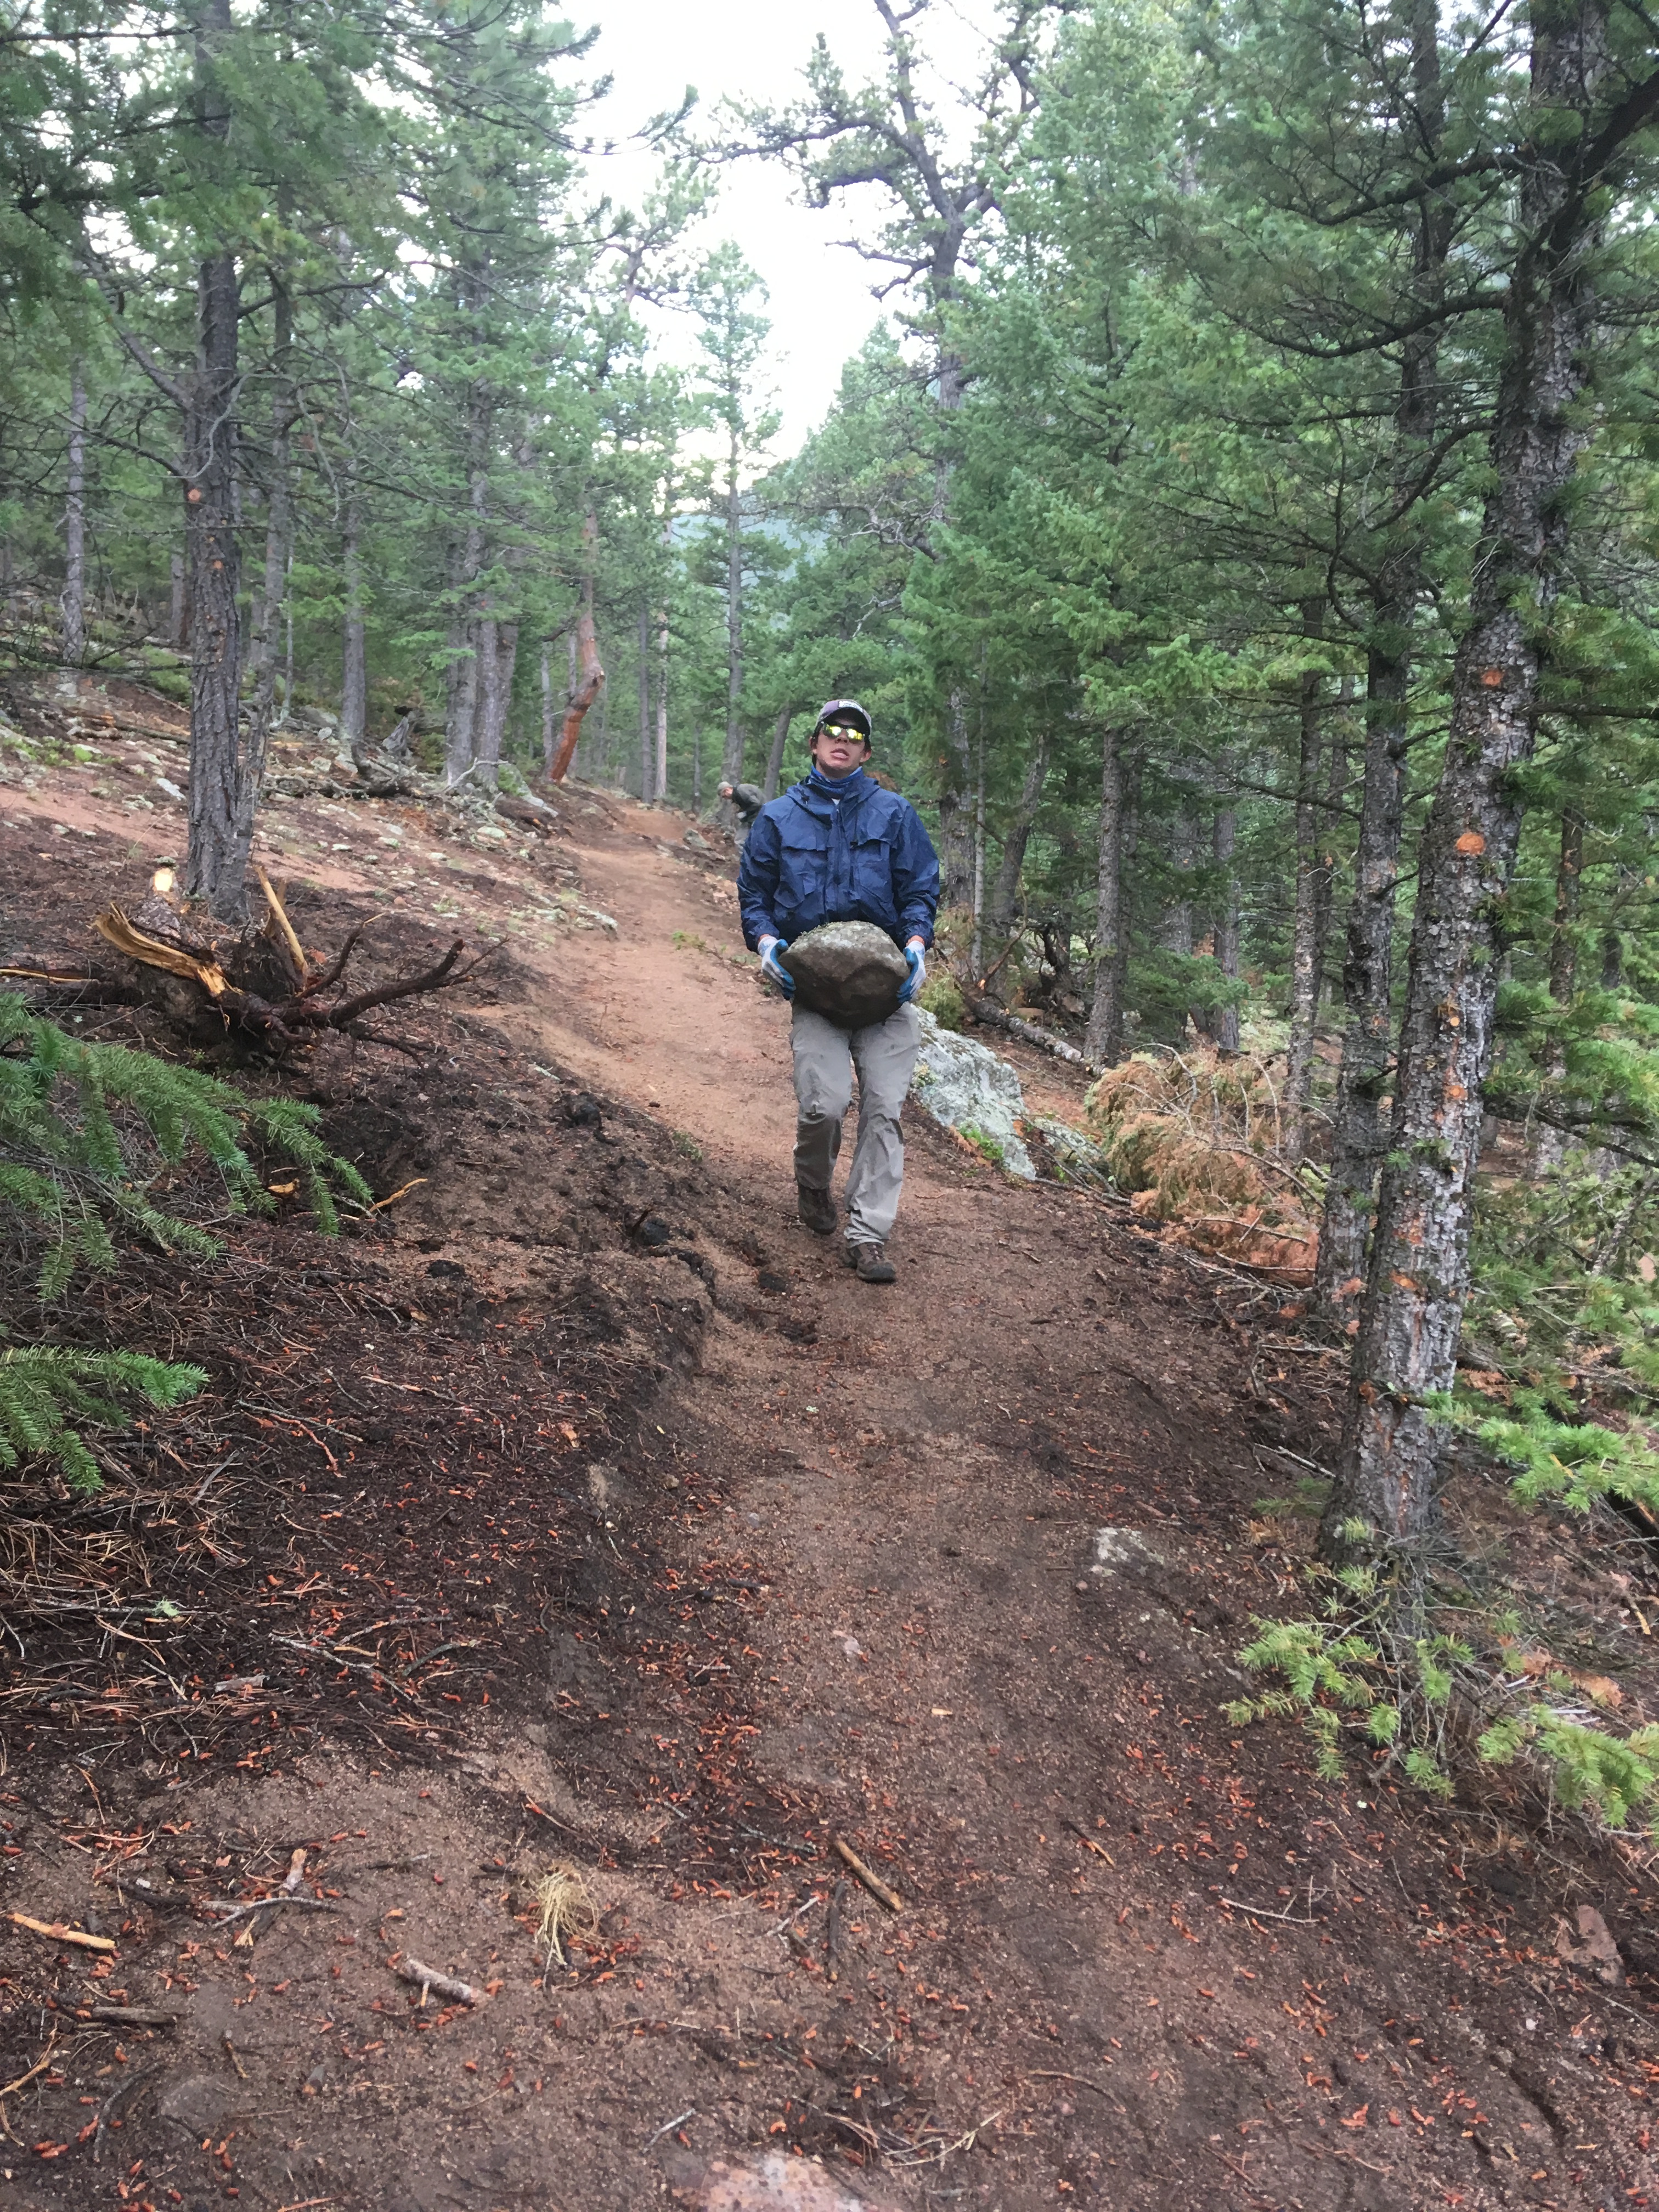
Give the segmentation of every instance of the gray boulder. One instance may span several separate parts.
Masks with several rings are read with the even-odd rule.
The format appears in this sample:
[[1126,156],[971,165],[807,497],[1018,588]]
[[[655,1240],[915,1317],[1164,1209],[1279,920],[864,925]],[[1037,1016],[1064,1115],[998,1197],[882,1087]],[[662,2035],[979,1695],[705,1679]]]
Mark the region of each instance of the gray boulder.
[[845,1029],[854,1030],[884,1020],[897,1009],[899,989],[908,975],[907,960],[885,932],[867,922],[854,921],[827,924],[802,935],[778,956],[780,963],[795,980],[797,1001]]
[[1018,1072],[988,1048],[942,1027],[924,1010],[920,1013],[921,1049],[913,1079],[912,1094],[923,1110],[939,1125],[964,1137],[987,1157],[1021,1180],[1035,1180],[1036,1170],[1018,1126],[1024,1117],[1023,1093]]

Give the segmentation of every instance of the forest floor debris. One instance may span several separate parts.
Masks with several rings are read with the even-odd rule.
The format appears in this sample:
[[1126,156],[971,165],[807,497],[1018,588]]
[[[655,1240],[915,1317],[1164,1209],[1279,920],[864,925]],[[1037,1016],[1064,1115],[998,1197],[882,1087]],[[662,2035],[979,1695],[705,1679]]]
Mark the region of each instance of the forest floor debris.
[[[214,1270],[143,1255],[57,1316],[70,1331],[209,1365],[201,1397],[99,1443],[106,1487],[89,1502],[12,1486],[6,1674],[0,1680],[0,1904],[112,1943],[106,1954],[0,1928],[0,2170],[22,2206],[332,2203],[371,2212],[394,2168],[407,2206],[880,2205],[1209,2207],[1593,2206],[1650,2194],[1659,1968],[1652,1850],[1638,1837],[1587,1839],[1498,1777],[1444,1815],[1390,1777],[1322,1783],[1294,1730],[1231,1731],[1220,1714],[1251,1620],[1287,1601],[1308,1520],[1298,1479],[1331,1459],[1337,1368],[1285,1334],[1280,1290],[1171,1249],[1151,1222],[1050,1182],[1021,1186],[915,1119],[897,1257],[907,1322],[876,1316],[793,1219],[787,1019],[729,960],[688,961],[675,936],[736,945],[727,884],[657,850],[678,818],[570,793],[574,826],[428,883],[380,861],[378,823],[424,857],[440,832],[406,801],[357,800],[348,852],[324,800],[273,813],[286,908],[302,945],[356,924],[370,981],[459,933],[503,949],[466,994],[420,1005],[421,1061],[329,1036],[296,1068],[331,1139],[396,1205],[330,1243],[290,1195],[274,1220],[240,1222]],[[0,959],[64,969],[85,954],[89,916],[167,858],[181,824],[128,813],[86,764],[40,767],[0,797]],[[1651,1694],[1651,1547],[1515,1502],[1474,1468],[1454,1484],[1455,1528],[1472,1556],[1501,1543],[1587,1674]],[[538,1838],[580,1874],[596,1914],[550,1961],[533,1895]],[[1012,1041],[1030,1112],[1079,1119],[1084,1077]],[[89,1033],[167,1044],[154,1010],[81,1008],[63,994],[55,1018]],[[558,889],[618,921],[617,933],[514,921]],[[842,1881],[837,1835],[904,1900],[896,1920]],[[1582,1935],[1581,1906],[1601,1917],[1626,1979],[1615,1987]],[[398,1977],[418,1960],[488,2003]],[[1091,1577],[1098,1529],[1134,1532]]]

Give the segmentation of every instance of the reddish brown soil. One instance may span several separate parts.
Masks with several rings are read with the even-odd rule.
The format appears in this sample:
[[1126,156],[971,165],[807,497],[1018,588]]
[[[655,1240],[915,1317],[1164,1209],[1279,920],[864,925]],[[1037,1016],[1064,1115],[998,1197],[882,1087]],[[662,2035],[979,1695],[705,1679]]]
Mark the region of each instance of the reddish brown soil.
[[[793,1222],[785,1015],[757,994],[724,878],[678,843],[684,823],[574,793],[556,844],[472,854],[443,878],[465,932],[507,930],[486,990],[407,1013],[425,1063],[336,1040],[293,1073],[392,1206],[335,1244],[296,1217],[233,1225],[226,1265],[198,1271],[141,1256],[54,1314],[58,1333],[190,1355],[213,1374],[203,1398],[105,1445],[110,1487],[78,1510],[41,1482],[10,1487],[1,1791],[5,1907],[115,1936],[112,1960],[12,1929],[0,1945],[0,2084],[46,2065],[1,2097],[0,2205],[617,2209],[647,2203],[1297,2208],[1640,2204],[1659,2191],[1649,2131],[1659,2079],[1653,1888],[1640,1853],[1523,1824],[1518,1800],[1440,1814],[1402,1789],[1320,1784],[1292,1728],[1231,1731],[1220,1714],[1249,1618],[1291,1594],[1285,1554],[1252,1540],[1252,1502],[1328,1451],[1335,1409],[1266,1300],[1065,1190],[1017,1187],[918,1126],[890,1291],[866,1288]],[[64,769],[0,793],[0,961],[78,959],[97,902],[135,893],[172,832]],[[368,971],[413,966],[432,942],[431,896],[365,864],[372,808],[302,803],[266,824],[307,944],[369,918]],[[535,1942],[534,1881],[560,1861],[577,1869],[600,1917],[555,1961]],[[1606,1914],[1632,1977],[1614,1989],[1556,1954],[1558,1927],[1583,1902]],[[420,2001],[387,1963],[410,1954],[489,1992],[474,2009]],[[266,1895],[306,1846],[301,1904],[220,1927],[207,1900]],[[522,920],[574,872],[612,932]],[[902,1898],[890,1916],[831,1854],[841,1837]],[[107,2000],[175,2010],[171,2029],[98,2022]],[[149,1019],[100,1009],[82,1027],[128,1038]],[[7,1313],[29,1310],[9,1260]]]

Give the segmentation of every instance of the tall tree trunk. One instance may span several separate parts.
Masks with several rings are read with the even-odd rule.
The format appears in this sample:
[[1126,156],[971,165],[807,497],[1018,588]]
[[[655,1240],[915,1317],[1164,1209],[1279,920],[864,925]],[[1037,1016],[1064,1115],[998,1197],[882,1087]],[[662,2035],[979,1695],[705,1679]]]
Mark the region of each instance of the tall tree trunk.
[[584,517],[582,534],[583,569],[580,600],[573,635],[576,672],[568,698],[558,750],[549,772],[550,781],[562,781],[575,754],[586,716],[605,687],[605,672],[599,651],[594,616],[594,578],[598,544],[597,514],[591,507]]
[[292,380],[292,308],[281,278],[274,272],[272,380],[266,502],[266,532],[262,585],[254,599],[247,664],[252,684],[250,717],[256,729],[268,732],[273,723],[276,676],[276,630],[279,615],[287,608],[289,685],[284,693],[284,720],[290,702],[292,649],[291,607],[286,606],[292,555],[293,522],[290,435],[298,410]]
[[295,620],[292,584],[293,550],[293,519],[290,507],[288,549],[283,576],[284,669],[282,712],[276,719],[278,726],[286,725],[290,720],[293,707],[295,656]]
[[1109,722],[1103,734],[1103,765],[1097,851],[1096,946],[1093,982],[1084,1042],[1085,1058],[1097,1066],[1111,1066],[1124,1057],[1124,950],[1127,936],[1124,859],[1125,855],[1126,782],[1121,732]]
[[[967,907],[971,902],[974,859],[974,756],[969,726],[969,699],[966,684],[957,680],[947,690],[943,721],[937,816],[941,877],[941,906],[947,911]],[[966,384],[963,360],[947,344],[941,343],[937,352],[935,386],[940,441],[936,459],[932,520],[939,529],[948,523],[955,463],[955,418],[964,404]],[[935,313],[945,310],[955,295],[956,268],[960,237],[942,239],[929,282]]]
[[173,550],[169,556],[169,601],[167,642],[176,651],[183,652],[188,642],[188,600],[186,554],[182,549]]
[[[1294,817],[1295,872],[1291,986],[1290,1028],[1284,1097],[1284,1152],[1290,1163],[1299,1163],[1306,1149],[1319,980],[1316,934],[1321,818],[1318,785],[1322,728],[1322,672],[1310,666],[1300,678],[1298,763]],[[1309,601],[1303,609],[1304,635],[1312,643],[1323,633],[1323,603]]]
[[[240,722],[240,637],[237,515],[240,282],[234,252],[210,252],[198,265],[197,308],[198,356],[185,391],[185,502],[190,581],[191,743],[187,802],[188,829],[183,888],[187,897],[204,902],[216,918],[239,921],[245,912],[245,876],[262,761],[245,757]],[[198,126],[204,138],[222,145],[230,137],[230,106],[217,81],[217,57],[232,32],[231,0],[206,0],[194,22]]]
[[[1235,862],[1237,839],[1237,811],[1231,799],[1218,807],[1213,823],[1212,847],[1217,880],[1214,912],[1214,957],[1223,975],[1231,983],[1238,980],[1240,953],[1240,923],[1237,880]],[[1239,1048],[1240,1021],[1237,1003],[1231,1001],[1216,1010],[1210,1031],[1219,1049],[1231,1053]]]
[[1345,673],[1339,684],[1337,708],[1326,730],[1324,789],[1321,800],[1314,891],[1315,1019],[1325,994],[1337,877],[1337,836],[1346,775],[1346,711],[1351,707],[1353,695],[1353,678]]
[[479,663],[478,616],[474,589],[483,568],[489,499],[489,453],[492,414],[488,392],[477,383],[469,389],[467,410],[468,505],[466,521],[451,574],[451,591],[455,610],[451,631],[452,653],[446,744],[446,776],[452,785],[465,774],[476,754],[478,705],[483,679]]
[[87,398],[83,363],[78,354],[72,362],[71,373],[64,524],[65,558],[62,612],[62,659],[72,670],[82,666],[86,655],[86,537],[85,517]]
[[638,607],[636,651],[641,788],[641,803],[651,805],[656,795],[653,781],[654,751],[651,719],[650,665],[651,635],[648,603],[642,598]]
[[[239,605],[240,556],[235,527],[236,421],[240,290],[234,256],[220,252],[202,264],[198,275],[199,362],[190,385],[187,429],[186,516],[190,536],[191,740],[185,892],[222,920],[240,921],[245,909],[245,876],[259,763],[244,758],[240,724],[240,626]],[[228,0],[216,0],[212,16],[228,21]]]
[[[1571,802],[1563,807],[1549,962],[1549,995],[1554,1006],[1564,1008],[1572,1000],[1576,983],[1577,947],[1575,932],[1583,866],[1585,819],[1582,810]],[[1553,1122],[1534,1118],[1531,1142],[1531,1172],[1537,1177],[1559,1169],[1565,1149],[1565,1133]],[[1547,1103],[1559,1103],[1559,1087],[1565,1073],[1565,1053],[1559,1038],[1552,1041],[1541,1073]]]
[[[1343,969],[1345,1031],[1332,1116],[1332,1147],[1314,1286],[1316,1309],[1358,1334],[1356,1301],[1364,1286],[1369,1222],[1388,1139],[1382,1104],[1389,1080],[1393,946],[1417,623],[1425,587],[1420,481],[1439,410],[1438,329],[1432,324],[1403,343],[1391,479],[1395,534],[1374,589],[1368,650],[1361,811]],[[1435,158],[1443,131],[1437,0],[1413,0],[1412,23],[1413,99],[1417,136],[1426,159]],[[1452,212],[1438,195],[1425,195],[1415,216],[1414,295],[1427,309],[1442,296]]]
[[1348,921],[1343,978],[1346,1024],[1332,1116],[1332,1149],[1316,1274],[1315,1303],[1327,1316],[1346,1322],[1364,1286],[1367,1231],[1376,1181],[1388,1143],[1381,1102],[1389,1081],[1393,932],[1403,818],[1416,587],[1410,583],[1389,607],[1377,606],[1368,659],[1365,754],[1353,897]]
[[781,710],[775,723],[763,787],[763,796],[769,801],[777,796],[781,774],[783,757],[792,719],[791,708],[786,708]]
[[[739,714],[744,665],[742,591],[743,568],[741,502],[738,484],[739,441],[734,417],[730,435],[726,495],[726,559],[727,694],[726,730],[720,781],[734,786],[743,777],[744,732]],[[735,820],[735,811],[729,801],[722,803],[722,817],[729,828]]]
[[1024,858],[1032,829],[1042,804],[1050,758],[1050,738],[1046,730],[1036,740],[1027,763],[1018,801],[1006,830],[1000,862],[988,902],[986,916],[990,942],[1000,949],[1012,933],[1018,905]]
[[1174,896],[1165,903],[1159,934],[1164,948],[1184,958],[1192,957],[1194,941],[1191,878],[1196,858],[1198,833],[1193,792],[1188,785],[1180,784],[1171,826],[1170,853]]
[[481,693],[477,759],[480,780],[491,790],[498,784],[515,678],[520,628],[518,622],[491,617],[479,625],[481,668],[484,680]]
[[970,969],[976,977],[984,969],[983,925],[985,890],[986,826],[985,745],[983,684],[981,680],[981,707],[976,747],[973,835],[973,868],[971,894],[971,923]]
[[655,787],[659,799],[666,801],[668,785],[668,746],[669,727],[668,692],[670,655],[670,627],[666,606],[659,609],[657,622],[657,669]]
[[[1537,0],[1531,15],[1533,96],[1540,107],[1577,124],[1572,133],[1556,128],[1545,151],[1529,143],[1517,195],[1522,240],[1506,293],[1503,359],[1490,442],[1491,484],[1474,563],[1469,618],[1454,665],[1450,729],[1442,778],[1423,841],[1389,1152],[1381,1176],[1376,1225],[1337,1481],[1328,1506],[1322,1540],[1331,1555],[1366,1558],[1421,1536],[1434,1509],[1443,1428],[1425,1401],[1450,1387],[1468,1278],[1468,1234],[1506,902],[1524,811],[1519,770],[1534,747],[1547,625],[1555,606],[1571,532],[1571,481],[1587,434],[1577,404],[1589,375],[1594,304],[1589,270],[1596,185],[1622,141],[1616,122],[1596,130],[1595,94],[1606,73],[1606,0]],[[1659,96],[1659,72],[1619,103],[1624,136],[1644,127]]]
[[964,687],[953,687],[947,696],[944,724],[938,805],[939,852],[941,871],[941,906],[947,910],[966,908],[971,902],[974,860],[974,756],[969,729],[968,695]]
[[540,648],[538,672],[541,723],[541,739],[544,774],[550,775],[555,750],[556,718],[554,707],[550,645],[544,640]]
[[361,511],[355,487],[348,495],[344,510],[342,543],[343,604],[340,721],[343,738],[355,755],[363,748],[367,732],[368,684],[366,651],[366,623],[361,544]]

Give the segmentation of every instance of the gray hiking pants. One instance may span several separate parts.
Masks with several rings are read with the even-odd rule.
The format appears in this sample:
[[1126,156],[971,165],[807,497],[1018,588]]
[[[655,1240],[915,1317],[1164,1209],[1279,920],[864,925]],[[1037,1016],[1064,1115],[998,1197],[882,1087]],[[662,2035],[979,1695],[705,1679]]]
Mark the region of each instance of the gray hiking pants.
[[919,1051],[919,1024],[915,1009],[906,1004],[884,1021],[848,1033],[811,1010],[797,1006],[793,1012],[792,1042],[799,1119],[794,1158],[798,1182],[813,1189],[829,1189],[840,1150],[843,1122],[851,1103],[854,1072],[857,1071],[860,1103],[856,1145],[847,1189],[848,1243],[884,1244],[895,1222],[902,1184],[903,1152],[900,1117]]

